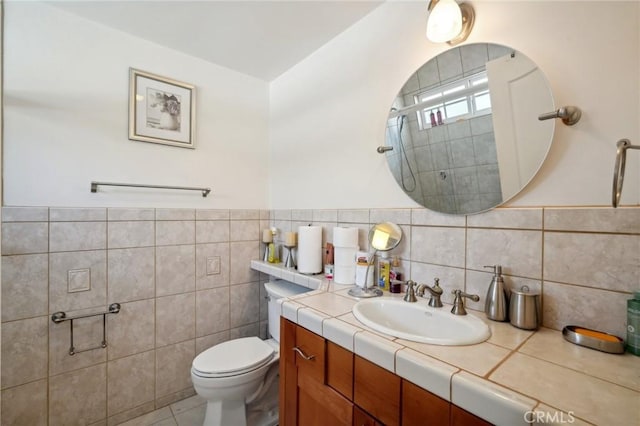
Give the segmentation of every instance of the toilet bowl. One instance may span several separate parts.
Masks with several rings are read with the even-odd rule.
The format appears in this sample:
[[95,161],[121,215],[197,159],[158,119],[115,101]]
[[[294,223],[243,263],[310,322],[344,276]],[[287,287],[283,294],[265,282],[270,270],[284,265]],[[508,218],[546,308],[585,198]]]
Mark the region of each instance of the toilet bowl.
[[193,361],[191,371],[192,382],[197,393],[207,401],[206,413],[203,426],[275,426],[278,422],[278,396],[279,334],[279,306],[276,302],[277,299],[311,290],[285,281],[275,281],[264,284],[268,294],[269,332],[272,338],[264,341],[256,337],[246,337],[223,342],[208,349],[198,355]]

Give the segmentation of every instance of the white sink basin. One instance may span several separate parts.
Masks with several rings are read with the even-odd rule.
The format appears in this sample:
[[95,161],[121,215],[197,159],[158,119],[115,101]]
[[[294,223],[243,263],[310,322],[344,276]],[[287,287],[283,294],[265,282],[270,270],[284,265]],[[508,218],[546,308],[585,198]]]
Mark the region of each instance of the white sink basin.
[[355,304],[352,311],[355,317],[363,324],[375,330],[395,337],[417,342],[439,345],[468,345],[480,343],[488,339],[491,334],[487,325],[480,319],[471,315],[455,315],[450,312],[450,307],[433,308],[428,305],[426,300],[413,303],[406,302],[400,299],[380,297],[382,298],[366,299]]

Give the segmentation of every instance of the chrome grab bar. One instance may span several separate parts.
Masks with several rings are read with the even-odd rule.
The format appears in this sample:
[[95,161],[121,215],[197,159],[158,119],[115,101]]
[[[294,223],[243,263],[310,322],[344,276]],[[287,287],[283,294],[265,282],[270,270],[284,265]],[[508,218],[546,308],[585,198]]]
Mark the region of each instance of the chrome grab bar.
[[[106,334],[106,315],[119,313],[121,307],[119,303],[113,303],[108,306],[108,311],[89,314],[80,315],[73,317],[67,317],[66,313],[62,311],[55,312],[51,317],[52,321],[56,324],[66,321],[70,321],[70,347],[68,353],[72,356],[78,353],[107,347]],[[96,347],[93,347],[81,350],[76,350],[74,346],[73,321],[79,319],[97,316],[103,315],[103,329],[102,327],[103,335],[101,345]]]
[[618,207],[623,186],[626,160],[626,149],[640,149],[640,145],[632,145],[628,139],[622,139],[617,142],[616,162],[615,160],[612,194],[612,205],[614,208]]
[[211,192],[210,188],[191,187],[171,186],[141,184],[114,183],[110,182],[99,182],[91,181],[91,192],[93,193],[97,192],[97,186],[111,186],[132,187],[145,188],[164,189],[187,190],[201,191],[203,197],[207,197],[207,195]]

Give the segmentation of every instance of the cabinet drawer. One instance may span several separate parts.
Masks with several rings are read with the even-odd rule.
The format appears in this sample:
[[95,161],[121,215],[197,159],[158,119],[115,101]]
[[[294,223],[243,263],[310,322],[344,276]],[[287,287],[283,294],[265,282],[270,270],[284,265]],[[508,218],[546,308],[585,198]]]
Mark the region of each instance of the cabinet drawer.
[[386,425],[393,426],[400,424],[400,395],[401,381],[400,377],[356,355],[354,366],[355,375],[354,388],[354,400],[355,404],[361,407],[380,421]]
[[327,340],[327,367],[326,372],[328,385],[339,392],[349,400],[353,400],[353,353]]
[[298,369],[298,375],[303,375],[313,379],[323,384],[325,383],[325,339],[299,326],[296,329],[296,344],[292,351],[295,353],[295,362]]

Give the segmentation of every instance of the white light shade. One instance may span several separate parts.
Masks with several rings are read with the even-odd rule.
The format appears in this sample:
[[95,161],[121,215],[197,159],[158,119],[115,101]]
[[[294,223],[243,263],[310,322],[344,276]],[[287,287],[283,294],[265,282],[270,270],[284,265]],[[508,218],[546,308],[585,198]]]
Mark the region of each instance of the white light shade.
[[429,40],[440,43],[450,41],[459,35],[462,29],[462,12],[455,0],[439,0],[432,9],[428,17],[426,35]]

